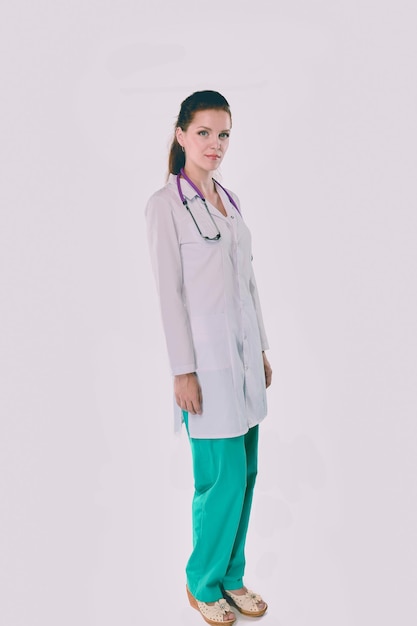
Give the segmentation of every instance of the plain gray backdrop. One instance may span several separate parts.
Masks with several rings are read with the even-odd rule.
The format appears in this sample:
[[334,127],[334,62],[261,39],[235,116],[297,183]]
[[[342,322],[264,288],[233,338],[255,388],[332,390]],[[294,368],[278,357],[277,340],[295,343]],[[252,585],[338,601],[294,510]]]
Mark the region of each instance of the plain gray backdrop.
[[234,117],[230,148],[222,167],[221,181],[238,194],[253,237],[254,263],[270,344],[273,384],[268,391],[269,414],[261,429],[260,469],[247,547],[246,584],[263,594],[271,607],[261,623],[267,626],[415,626],[417,618],[416,385],[417,312],[416,117],[416,8],[412,0],[222,1],[180,0],[172,2],[65,0],[2,0],[0,20],[1,107],[0,126],[1,383],[0,460],[0,622],[6,626],[133,626],[152,623],[172,626],[202,624],[201,617],[186,604],[184,566],[191,547],[191,463],[186,435],[173,435],[171,380],[146,242],[144,211],[147,198],[165,182],[168,148],[181,101],[196,89],[217,89],[229,100]]

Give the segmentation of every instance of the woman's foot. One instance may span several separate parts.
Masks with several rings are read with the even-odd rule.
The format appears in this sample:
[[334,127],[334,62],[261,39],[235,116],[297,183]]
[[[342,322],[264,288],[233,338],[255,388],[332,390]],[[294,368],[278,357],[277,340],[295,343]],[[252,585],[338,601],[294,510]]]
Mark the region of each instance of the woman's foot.
[[204,620],[211,625],[216,626],[219,624],[226,624],[230,626],[235,622],[236,618],[235,614],[230,610],[230,606],[226,600],[222,598],[215,602],[211,602],[207,603],[199,601],[192,595],[187,586],[186,588],[188,597],[191,606],[200,612]]
[[215,606],[219,605],[219,606],[224,608],[221,609],[226,611],[223,614],[223,622],[230,623],[234,622],[236,620],[236,616],[234,612],[227,610],[231,608],[230,607],[226,600],[222,598],[215,602],[202,603],[198,601],[197,600],[198,604],[205,604],[208,606]]
[[255,593],[244,586],[242,588],[234,590],[224,590],[226,595],[230,598],[238,610],[243,614],[247,616],[260,617],[265,613],[268,607],[260,595]]

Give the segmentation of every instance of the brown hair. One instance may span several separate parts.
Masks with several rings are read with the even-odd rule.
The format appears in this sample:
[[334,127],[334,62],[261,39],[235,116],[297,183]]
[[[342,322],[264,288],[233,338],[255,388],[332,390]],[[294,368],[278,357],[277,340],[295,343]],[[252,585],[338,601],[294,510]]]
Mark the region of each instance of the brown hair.
[[[231,118],[231,113],[229,105],[226,99],[218,92],[209,90],[195,92],[188,97],[182,102],[179,114],[173,131],[179,126],[185,132],[193,119],[194,115],[197,111],[212,109],[223,110],[227,112]],[[185,155],[174,134],[169,153],[168,168],[169,173],[178,174],[185,163]]]

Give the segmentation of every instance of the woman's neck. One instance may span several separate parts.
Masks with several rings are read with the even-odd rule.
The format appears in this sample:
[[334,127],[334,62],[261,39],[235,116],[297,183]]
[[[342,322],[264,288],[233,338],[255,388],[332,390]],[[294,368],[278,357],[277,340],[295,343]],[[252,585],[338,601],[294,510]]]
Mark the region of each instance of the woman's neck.
[[197,170],[192,168],[184,167],[184,171],[187,176],[194,184],[197,187],[204,197],[210,197],[216,192],[214,183],[212,177],[212,171],[207,172],[203,170]]

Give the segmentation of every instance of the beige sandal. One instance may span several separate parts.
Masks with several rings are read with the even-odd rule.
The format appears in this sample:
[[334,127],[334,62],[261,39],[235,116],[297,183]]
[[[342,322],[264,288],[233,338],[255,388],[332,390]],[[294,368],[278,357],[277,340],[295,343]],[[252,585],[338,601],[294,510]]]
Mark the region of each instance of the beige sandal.
[[230,626],[235,622],[236,618],[225,620],[224,617],[230,610],[230,606],[224,598],[221,598],[212,605],[199,601],[193,596],[187,586],[186,588],[189,601],[191,606],[200,612],[204,620],[209,624],[216,626],[220,623]]
[[229,597],[236,608],[244,615],[254,617],[259,617],[263,615],[266,611],[268,607],[266,603],[264,609],[259,609],[258,605],[260,602],[264,602],[261,596],[248,589],[247,589],[246,593],[242,595],[235,594],[231,591],[224,590],[225,594]]

